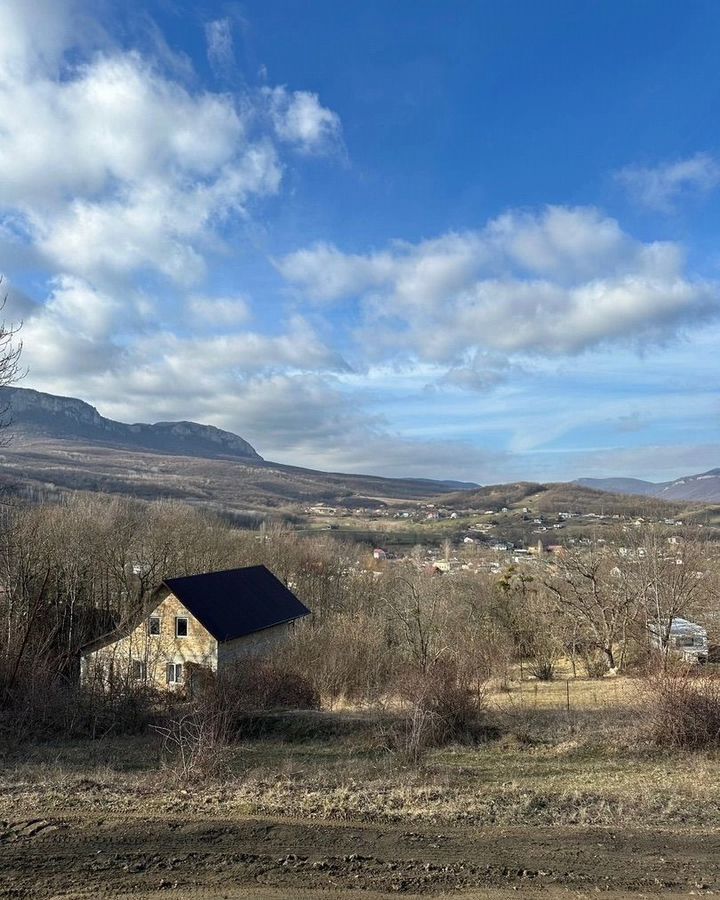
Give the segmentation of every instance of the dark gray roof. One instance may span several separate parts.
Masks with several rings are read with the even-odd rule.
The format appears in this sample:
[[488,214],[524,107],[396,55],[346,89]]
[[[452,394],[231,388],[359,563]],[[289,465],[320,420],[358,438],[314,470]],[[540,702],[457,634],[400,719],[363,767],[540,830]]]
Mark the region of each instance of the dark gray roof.
[[306,616],[310,612],[280,580],[262,565],[169,579],[162,582],[218,641],[227,641]]

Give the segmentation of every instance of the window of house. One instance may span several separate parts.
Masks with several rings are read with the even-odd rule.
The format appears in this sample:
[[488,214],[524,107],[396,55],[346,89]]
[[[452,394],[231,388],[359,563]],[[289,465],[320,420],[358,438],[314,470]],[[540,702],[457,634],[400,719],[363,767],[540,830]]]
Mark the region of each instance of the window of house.
[[170,684],[178,684],[183,682],[183,663],[167,663],[167,682]]
[[159,635],[161,632],[161,620],[159,616],[149,616],[148,633],[151,635]]
[[188,617],[176,617],[175,621],[176,625],[176,630],[175,632],[177,637],[184,637],[188,635]]
[[139,681],[146,681],[146,665],[144,661],[136,660],[132,660],[131,667],[131,679]]

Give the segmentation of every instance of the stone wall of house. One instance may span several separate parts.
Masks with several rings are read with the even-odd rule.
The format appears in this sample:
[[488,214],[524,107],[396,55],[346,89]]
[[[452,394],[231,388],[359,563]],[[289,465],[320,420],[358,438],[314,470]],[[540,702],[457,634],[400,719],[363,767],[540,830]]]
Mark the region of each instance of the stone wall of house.
[[[137,663],[142,663],[147,684],[162,689],[181,689],[187,682],[187,664],[192,663],[216,671],[218,664],[218,642],[182,604],[174,594],[168,593],[137,627],[126,636],[85,656],[82,663],[81,676],[86,683],[98,678],[105,684],[132,684],[138,669]],[[169,663],[182,663],[183,680],[178,684],[168,684],[167,667]],[[188,633],[186,637],[176,637],[175,617],[185,617],[188,621]],[[149,619],[153,616],[160,616],[160,634],[154,635],[149,633]]]
[[220,673],[241,659],[254,656],[266,655],[287,641],[294,623],[283,623],[227,642],[219,643],[218,650],[217,666]]

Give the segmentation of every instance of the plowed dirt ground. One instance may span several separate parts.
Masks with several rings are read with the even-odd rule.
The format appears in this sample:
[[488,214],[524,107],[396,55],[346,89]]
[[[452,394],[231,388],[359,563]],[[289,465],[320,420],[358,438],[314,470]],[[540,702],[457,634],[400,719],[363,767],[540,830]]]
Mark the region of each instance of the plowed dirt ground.
[[613,829],[592,827],[476,827],[424,828],[268,818],[152,817],[142,813],[117,815],[54,809],[51,818],[24,810],[16,820],[0,822],[0,898],[89,898],[93,897],[174,898],[271,898],[423,896],[585,898],[601,892],[604,897],[677,895],[684,896],[720,893],[720,830]]

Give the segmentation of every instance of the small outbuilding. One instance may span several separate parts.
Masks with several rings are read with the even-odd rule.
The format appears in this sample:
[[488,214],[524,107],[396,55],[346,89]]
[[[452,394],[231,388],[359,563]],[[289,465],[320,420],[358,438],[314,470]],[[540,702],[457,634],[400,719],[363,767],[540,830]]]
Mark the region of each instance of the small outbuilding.
[[129,624],[86,645],[81,651],[81,682],[109,686],[128,683],[145,684],[156,688],[175,689],[184,686],[188,679],[189,666],[220,673],[243,657],[266,653],[285,640],[294,623],[311,612],[266,566],[260,565],[165,580],[155,592],[142,615]]

